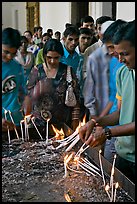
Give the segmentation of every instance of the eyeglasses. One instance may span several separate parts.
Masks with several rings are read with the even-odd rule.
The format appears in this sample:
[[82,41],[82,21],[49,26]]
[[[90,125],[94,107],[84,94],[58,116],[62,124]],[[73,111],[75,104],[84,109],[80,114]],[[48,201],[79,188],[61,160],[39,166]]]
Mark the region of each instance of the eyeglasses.
[[7,50],[3,50],[2,48],[2,52],[6,55],[10,55],[11,57],[15,57],[17,52],[17,51],[13,53],[12,53]]

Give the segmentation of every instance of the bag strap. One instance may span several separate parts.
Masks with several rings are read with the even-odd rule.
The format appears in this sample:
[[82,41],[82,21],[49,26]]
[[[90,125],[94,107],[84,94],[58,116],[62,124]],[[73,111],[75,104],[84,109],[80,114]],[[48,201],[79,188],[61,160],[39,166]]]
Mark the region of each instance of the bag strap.
[[71,67],[69,66],[67,66],[67,70],[66,81],[69,83],[73,82],[72,81],[71,71]]

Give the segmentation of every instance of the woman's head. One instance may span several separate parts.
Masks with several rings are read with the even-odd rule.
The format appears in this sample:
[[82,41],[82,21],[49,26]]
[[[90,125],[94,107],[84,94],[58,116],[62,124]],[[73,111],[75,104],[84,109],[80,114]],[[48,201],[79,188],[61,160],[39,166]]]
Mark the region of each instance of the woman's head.
[[64,55],[64,52],[62,44],[56,39],[50,39],[44,44],[43,51],[43,56],[45,63],[49,65],[50,64],[55,64],[59,63],[60,58]]

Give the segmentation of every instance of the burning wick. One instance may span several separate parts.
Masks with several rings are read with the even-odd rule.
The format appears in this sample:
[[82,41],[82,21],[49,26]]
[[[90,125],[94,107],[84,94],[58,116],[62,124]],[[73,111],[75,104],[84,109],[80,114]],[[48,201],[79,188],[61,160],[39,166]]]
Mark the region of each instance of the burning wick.
[[105,190],[111,202],[111,198],[109,192],[108,192],[110,188],[108,184],[105,186]]
[[70,195],[69,197],[68,193],[65,193],[64,196],[67,202],[71,202]]
[[101,154],[102,150],[99,150],[99,159],[101,170],[103,181],[105,187],[105,181],[103,169],[102,165]]
[[119,185],[118,182],[115,184],[115,188],[113,201],[114,203],[116,199],[116,192]]
[[68,163],[71,159],[73,155],[73,153],[72,153],[68,156],[67,154],[64,158],[64,163],[65,173],[64,178],[67,177],[68,174],[67,169],[67,165]]

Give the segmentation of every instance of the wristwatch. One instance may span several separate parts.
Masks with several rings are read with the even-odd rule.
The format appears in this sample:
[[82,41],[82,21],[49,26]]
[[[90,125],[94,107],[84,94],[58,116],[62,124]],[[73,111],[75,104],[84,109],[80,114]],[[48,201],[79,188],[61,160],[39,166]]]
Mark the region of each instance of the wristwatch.
[[111,130],[107,127],[103,130],[105,130],[105,135],[108,140],[110,140],[112,137]]

